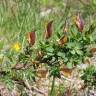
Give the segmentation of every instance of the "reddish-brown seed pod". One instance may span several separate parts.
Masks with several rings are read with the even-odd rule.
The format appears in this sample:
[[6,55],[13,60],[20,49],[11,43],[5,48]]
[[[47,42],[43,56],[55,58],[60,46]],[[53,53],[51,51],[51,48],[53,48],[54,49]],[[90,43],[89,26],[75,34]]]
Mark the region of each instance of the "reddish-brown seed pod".
[[58,42],[59,45],[64,45],[68,40],[68,39],[67,35],[65,35],[59,39]]
[[96,53],[96,48],[91,48],[90,51],[92,54]]
[[35,31],[31,31],[33,32],[28,32],[28,39],[27,39],[30,46],[34,45],[36,37],[35,35]]
[[84,28],[84,22],[81,16],[80,15],[79,13],[76,17],[75,23],[79,31],[82,32]]
[[74,71],[76,68],[77,67],[70,68],[72,69],[62,66],[60,68],[60,73],[65,76],[69,78],[73,75]]
[[72,71],[72,69],[64,68],[60,68],[60,74],[61,72],[64,76],[69,77],[71,77],[73,69]]
[[53,21],[50,21],[47,25],[46,30],[44,34],[44,38],[47,39],[49,39],[52,35],[52,25]]

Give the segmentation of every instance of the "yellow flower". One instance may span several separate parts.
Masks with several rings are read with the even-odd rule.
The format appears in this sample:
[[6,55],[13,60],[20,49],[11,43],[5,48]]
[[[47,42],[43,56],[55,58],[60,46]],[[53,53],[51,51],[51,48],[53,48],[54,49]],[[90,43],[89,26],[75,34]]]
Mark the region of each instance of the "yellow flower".
[[18,52],[18,50],[19,52],[21,48],[19,43],[17,41],[14,45],[13,43],[12,49],[13,49]]

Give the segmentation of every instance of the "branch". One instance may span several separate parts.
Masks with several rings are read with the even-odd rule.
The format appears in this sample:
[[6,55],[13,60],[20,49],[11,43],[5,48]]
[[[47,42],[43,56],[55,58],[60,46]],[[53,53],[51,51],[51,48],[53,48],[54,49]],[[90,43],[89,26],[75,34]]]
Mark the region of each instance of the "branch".
[[24,87],[30,91],[31,94],[33,90],[34,91],[41,94],[45,96],[45,93],[40,90],[39,89],[34,87],[35,86],[30,86],[29,82],[28,81],[28,80],[23,81],[25,80],[18,80],[17,78],[17,80],[13,78],[14,81],[19,84],[23,85]]

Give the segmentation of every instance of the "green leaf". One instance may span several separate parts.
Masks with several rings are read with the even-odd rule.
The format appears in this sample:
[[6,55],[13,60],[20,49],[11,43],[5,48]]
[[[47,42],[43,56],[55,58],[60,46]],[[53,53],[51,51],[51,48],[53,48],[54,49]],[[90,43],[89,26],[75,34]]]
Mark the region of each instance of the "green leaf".
[[93,37],[91,36],[89,36],[89,38],[91,42],[94,41]]
[[0,51],[2,49],[4,45],[4,41],[0,41]]
[[93,4],[96,5],[96,0],[93,0]]
[[58,52],[57,55],[63,58],[65,58],[65,54],[62,52]]
[[44,55],[43,59],[47,59],[48,57],[48,55]]
[[64,59],[65,64],[68,60],[68,58],[66,56]]
[[61,37],[59,33],[57,33],[57,37],[60,38]]
[[58,67],[54,66],[52,68],[51,66],[50,72],[50,76],[49,74],[50,78],[52,76],[59,77],[60,76],[59,69]]
[[47,51],[51,53],[55,51],[54,50],[52,47],[47,47],[46,50]]
[[51,56],[55,55],[53,53],[49,53],[48,51],[47,55]]
[[76,53],[79,55],[83,55],[83,52],[80,50],[76,50]]
[[72,68],[73,66],[71,62],[68,62],[67,64],[67,68]]
[[67,43],[67,47],[70,48],[72,48],[74,44],[72,42],[68,42],[70,43]]
[[73,50],[71,51],[69,52],[74,55],[76,53],[75,50]]

